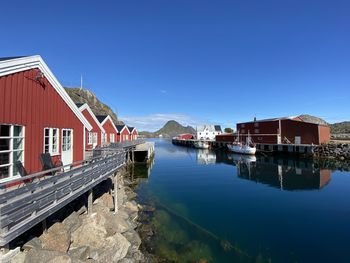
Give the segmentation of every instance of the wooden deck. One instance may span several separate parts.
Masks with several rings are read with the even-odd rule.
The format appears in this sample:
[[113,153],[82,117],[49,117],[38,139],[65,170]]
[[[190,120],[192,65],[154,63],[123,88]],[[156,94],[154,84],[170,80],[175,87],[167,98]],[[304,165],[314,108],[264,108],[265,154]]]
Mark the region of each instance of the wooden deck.
[[17,237],[45,219],[78,197],[90,190],[95,186],[115,173],[126,164],[126,158],[125,151],[116,151],[106,155],[80,163],[79,165],[66,172],[62,172],[52,176],[47,175],[47,171],[28,176],[6,183],[0,184],[0,246],[4,247]]

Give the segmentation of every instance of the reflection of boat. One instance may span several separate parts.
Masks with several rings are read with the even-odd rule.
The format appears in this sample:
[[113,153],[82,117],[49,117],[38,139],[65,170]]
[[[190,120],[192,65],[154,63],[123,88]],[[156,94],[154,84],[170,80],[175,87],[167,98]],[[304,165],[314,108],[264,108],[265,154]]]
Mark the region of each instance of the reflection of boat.
[[194,147],[200,149],[209,149],[209,142],[207,141],[202,141],[198,140],[200,141],[195,141],[194,143]]
[[256,151],[256,148],[251,139],[249,134],[248,132],[248,136],[246,140],[246,143],[241,142],[239,139],[239,135],[238,133],[237,140],[232,144],[228,144],[227,146],[229,150],[230,151],[242,154],[253,155],[255,155]]
[[240,162],[249,163],[256,162],[257,158],[253,155],[243,155],[232,153],[227,155],[229,160],[234,160],[232,161]]

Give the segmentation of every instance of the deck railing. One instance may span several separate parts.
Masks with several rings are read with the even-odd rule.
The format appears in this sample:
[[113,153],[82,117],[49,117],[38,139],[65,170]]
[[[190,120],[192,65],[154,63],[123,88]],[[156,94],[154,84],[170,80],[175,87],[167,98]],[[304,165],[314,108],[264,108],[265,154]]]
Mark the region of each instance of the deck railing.
[[[117,151],[110,155],[96,158],[74,165],[79,165],[66,172],[62,172],[52,176],[47,175],[48,171],[44,171],[5,183],[1,184],[0,195],[0,246],[4,246],[17,237],[58,210],[106,179],[124,165],[126,161],[124,151]],[[64,167],[60,167],[55,169],[61,169]]]

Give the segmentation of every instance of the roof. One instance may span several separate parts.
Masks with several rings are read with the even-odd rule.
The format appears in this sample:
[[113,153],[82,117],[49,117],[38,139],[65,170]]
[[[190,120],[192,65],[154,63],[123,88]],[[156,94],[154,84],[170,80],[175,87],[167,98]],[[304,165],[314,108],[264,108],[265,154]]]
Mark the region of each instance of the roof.
[[[82,113],[85,110],[87,110],[92,117],[95,122],[98,126],[102,132],[106,132],[105,131],[99,120],[98,120],[93,112],[87,103],[83,103],[85,104],[80,104],[81,105],[79,108]],[[79,104],[75,104],[78,106]]]
[[199,125],[199,127],[198,125],[196,129],[198,133],[199,132],[208,131],[211,132],[218,131],[222,132],[221,127],[220,125]]
[[54,75],[39,54],[34,56],[20,57],[12,57],[2,58],[0,61],[0,77],[32,69],[39,69],[43,73],[45,77],[62,99],[68,106],[86,128],[90,131],[92,128],[91,124],[87,121],[83,114],[80,111],[68,94]]
[[107,115],[97,115],[96,117],[99,122],[102,123],[107,117]]
[[126,128],[130,134],[130,131],[126,125],[116,125],[116,127],[118,131],[118,133],[120,133]]
[[135,127],[127,126],[128,129],[130,133],[135,129]]
[[118,133],[118,130],[115,125],[111,117],[109,116],[111,115],[100,115],[96,116],[96,117],[103,127],[103,125],[107,122],[105,121],[110,120],[111,123],[116,132]]
[[296,116],[289,116],[287,117],[282,117],[272,118],[266,119],[256,120],[244,122],[240,122],[242,123],[246,123],[261,122],[279,121],[280,120],[297,120],[298,117]]
[[79,108],[85,104],[87,103],[76,103],[76,106]]

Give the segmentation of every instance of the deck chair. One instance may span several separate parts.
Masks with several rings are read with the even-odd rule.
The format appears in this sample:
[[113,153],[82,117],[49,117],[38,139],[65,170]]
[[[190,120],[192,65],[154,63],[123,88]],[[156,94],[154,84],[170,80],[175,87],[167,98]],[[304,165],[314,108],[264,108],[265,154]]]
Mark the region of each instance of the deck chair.
[[[40,155],[40,160],[42,165],[43,171],[53,169],[62,166],[62,162],[58,163],[59,164],[54,164],[51,157],[50,153],[44,153]],[[52,175],[54,175],[58,172],[56,171],[55,171],[48,172]]]

